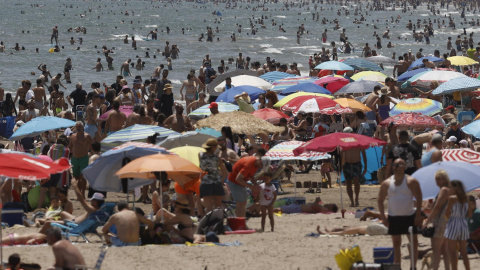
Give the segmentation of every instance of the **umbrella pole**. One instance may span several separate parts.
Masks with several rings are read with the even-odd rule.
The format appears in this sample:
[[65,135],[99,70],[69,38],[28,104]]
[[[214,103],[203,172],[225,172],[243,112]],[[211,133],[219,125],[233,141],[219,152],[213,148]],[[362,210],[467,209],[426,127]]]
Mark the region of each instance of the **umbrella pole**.
[[[294,179],[295,183],[294,196],[296,202],[297,190],[297,178],[295,170],[293,173],[294,173]],[[295,164],[297,165],[297,160],[295,160]]]
[[340,169],[338,173],[338,182],[340,190],[341,208],[342,218],[344,218],[344,215],[346,211],[346,209],[344,209],[343,193],[341,181],[342,167],[341,153],[339,149],[337,147],[337,152],[338,150],[340,158],[339,169]]

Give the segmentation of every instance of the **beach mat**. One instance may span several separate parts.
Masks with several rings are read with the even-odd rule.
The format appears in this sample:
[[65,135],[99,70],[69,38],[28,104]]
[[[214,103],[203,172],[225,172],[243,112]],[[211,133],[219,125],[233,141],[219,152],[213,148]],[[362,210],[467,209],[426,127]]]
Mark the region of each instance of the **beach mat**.
[[243,230],[229,231],[225,231],[226,236],[227,235],[236,234],[251,234],[256,232],[255,228],[250,230]]

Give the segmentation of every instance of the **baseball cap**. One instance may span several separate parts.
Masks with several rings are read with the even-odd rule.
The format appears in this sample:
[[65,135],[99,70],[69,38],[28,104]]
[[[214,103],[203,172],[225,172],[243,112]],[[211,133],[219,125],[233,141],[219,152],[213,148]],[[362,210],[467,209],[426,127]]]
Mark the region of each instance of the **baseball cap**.
[[446,106],[445,110],[455,109],[456,108],[452,105],[451,105],[447,107]]
[[211,102],[208,108],[210,109],[213,108],[218,108],[218,104],[215,102]]
[[343,130],[344,133],[353,133],[353,129],[350,127],[345,127]]
[[91,198],[91,200],[98,200],[102,201],[105,200],[105,196],[101,193],[97,192],[96,193],[95,192]]
[[454,136],[450,136],[447,141],[454,142],[458,141],[456,140],[458,139]]
[[461,140],[459,143],[459,144],[464,145],[468,145],[468,142],[465,140]]

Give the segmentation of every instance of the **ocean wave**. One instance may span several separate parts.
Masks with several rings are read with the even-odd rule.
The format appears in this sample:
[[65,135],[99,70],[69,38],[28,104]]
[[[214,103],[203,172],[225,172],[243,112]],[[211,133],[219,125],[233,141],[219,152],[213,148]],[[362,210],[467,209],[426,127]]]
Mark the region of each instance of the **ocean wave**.
[[276,37],[276,39],[279,39],[288,40],[288,38],[284,36],[278,36],[280,37]]
[[259,46],[262,48],[269,48],[273,46],[272,44],[260,44]]
[[280,18],[286,18],[286,16],[282,15],[278,15],[273,17]]
[[282,50],[284,50],[285,49],[273,48],[268,48],[262,51],[263,52],[269,54],[283,54]]
[[158,25],[145,25],[145,27],[154,28],[158,27]]

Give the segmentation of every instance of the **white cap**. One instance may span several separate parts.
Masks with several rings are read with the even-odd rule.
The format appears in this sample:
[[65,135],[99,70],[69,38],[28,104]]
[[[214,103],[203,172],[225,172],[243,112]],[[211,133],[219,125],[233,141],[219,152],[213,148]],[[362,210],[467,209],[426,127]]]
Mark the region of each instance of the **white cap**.
[[456,142],[457,140],[458,139],[454,136],[450,136],[447,141],[452,142]]
[[345,127],[343,130],[344,133],[353,133],[353,129],[350,127]]
[[466,140],[462,140],[458,143],[464,145],[468,145],[468,142]]
[[95,192],[97,193],[94,193],[91,199],[92,200],[101,200],[101,201],[105,200],[105,196],[101,193]]

